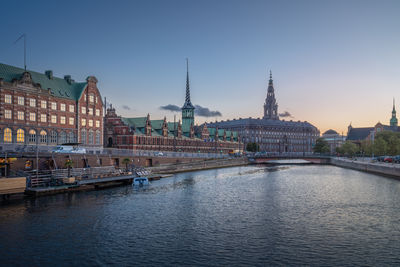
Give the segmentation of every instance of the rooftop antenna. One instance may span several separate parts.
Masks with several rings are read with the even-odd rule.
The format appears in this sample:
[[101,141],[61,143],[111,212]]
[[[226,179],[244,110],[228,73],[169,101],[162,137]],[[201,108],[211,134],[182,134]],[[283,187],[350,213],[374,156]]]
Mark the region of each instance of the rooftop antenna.
[[21,35],[14,43],[15,45],[20,39],[24,38],[24,69],[26,72],[26,35],[25,33]]

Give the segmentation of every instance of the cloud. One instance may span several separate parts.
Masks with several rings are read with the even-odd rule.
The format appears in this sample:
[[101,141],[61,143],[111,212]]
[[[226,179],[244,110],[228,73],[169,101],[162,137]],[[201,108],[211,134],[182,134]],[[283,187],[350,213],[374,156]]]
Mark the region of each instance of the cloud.
[[129,106],[125,105],[123,105],[122,108],[126,110],[131,110],[131,108]]
[[[203,107],[199,105],[195,105],[195,115],[202,117],[218,117],[222,116],[221,112],[217,111],[211,111],[209,108]],[[165,110],[173,112],[179,112],[181,111],[181,107],[171,104],[167,104],[169,105],[161,106],[160,108],[161,110]]]
[[206,117],[218,117],[222,116],[221,112],[217,111],[212,111],[205,107],[199,106],[200,105],[195,105],[195,113],[197,116]]
[[180,112],[181,110],[181,108],[177,106],[172,104],[167,104],[169,105],[161,106],[160,108],[161,110],[165,110],[173,112]]
[[287,111],[283,111],[285,112],[279,114],[280,117],[286,117],[293,118],[292,114]]

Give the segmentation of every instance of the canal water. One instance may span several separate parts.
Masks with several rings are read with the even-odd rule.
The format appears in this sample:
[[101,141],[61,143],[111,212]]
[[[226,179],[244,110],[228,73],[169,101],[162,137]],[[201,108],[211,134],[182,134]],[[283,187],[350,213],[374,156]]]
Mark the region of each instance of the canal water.
[[0,266],[91,266],[95,265],[140,266],[212,266],[319,265],[356,266],[360,265],[391,266],[400,264],[400,181],[360,172],[331,166],[290,166],[280,167],[252,166],[184,173],[153,182],[148,189],[136,190],[130,186],[111,188],[103,190],[59,195],[12,203],[0,206]]

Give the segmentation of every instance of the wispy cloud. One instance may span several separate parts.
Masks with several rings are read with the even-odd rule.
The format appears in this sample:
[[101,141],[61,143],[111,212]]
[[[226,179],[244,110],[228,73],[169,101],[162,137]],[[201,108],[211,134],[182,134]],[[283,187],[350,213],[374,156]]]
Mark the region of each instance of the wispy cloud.
[[[203,107],[199,105],[195,105],[195,115],[202,117],[218,117],[222,116],[221,112],[219,111],[213,111],[206,107]],[[173,112],[179,112],[181,111],[181,107],[171,104],[167,104],[169,105],[161,106],[160,108],[161,110],[165,110]]]
[[169,105],[161,106],[160,108],[161,110],[165,110],[173,112],[180,112],[181,110],[181,108],[177,106],[172,104],[167,104]]
[[206,117],[218,117],[222,116],[221,112],[219,111],[211,111],[209,108],[200,106],[201,105],[195,105],[195,113],[197,116]]
[[284,113],[279,113],[279,116],[282,117],[286,117],[293,118],[292,114],[287,111],[282,112]]

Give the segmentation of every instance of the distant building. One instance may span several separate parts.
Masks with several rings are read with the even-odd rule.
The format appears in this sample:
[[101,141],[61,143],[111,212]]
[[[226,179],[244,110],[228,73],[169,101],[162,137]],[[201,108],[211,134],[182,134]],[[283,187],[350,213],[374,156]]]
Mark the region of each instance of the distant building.
[[395,102],[393,99],[393,104],[392,115],[388,125],[383,125],[383,124],[379,122],[373,127],[354,127],[350,124],[348,127],[348,131],[347,135],[346,140],[351,141],[355,143],[361,143],[361,141],[366,140],[373,140],[378,133],[384,131],[389,131],[398,132],[399,130],[398,125],[398,121],[396,115]]
[[144,150],[167,151],[198,152],[221,153],[226,153],[237,150],[243,150],[243,145],[240,141],[238,132],[223,129],[211,128],[206,124],[199,126],[194,125],[194,107],[191,102],[190,96],[189,74],[187,70],[186,83],[186,93],[185,102],[182,108],[182,121],[174,122],[167,122],[166,118],[159,120],[152,120],[149,114],[145,117],[124,118],[117,115],[115,110],[112,106],[107,109],[105,117],[105,147],[110,147],[123,149]]
[[8,143],[42,145],[54,145],[68,143],[81,143],[86,146],[103,147],[103,105],[100,93],[97,87],[97,80],[94,76],[90,76],[83,82],[75,82],[69,74],[61,78],[54,77],[51,70],[41,73],[23,69],[0,63],[0,113],[1,142]]
[[323,133],[322,137],[328,144],[330,149],[330,153],[334,153],[336,152],[336,148],[339,147],[345,142],[346,138],[345,136],[341,135],[340,135],[335,131],[331,129]]
[[271,71],[268,85],[267,94],[264,106],[264,115],[262,119],[247,118],[243,119],[242,118],[224,121],[209,123],[208,127],[217,127],[220,129],[224,129],[238,132],[241,139],[245,146],[249,143],[255,142],[259,145],[261,151],[274,152],[312,152],[313,147],[317,138],[319,137],[320,133],[318,129],[310,123],[298,121],[287,121],[279,119],[278,106],[276,99],[275,100],[274,88]]

